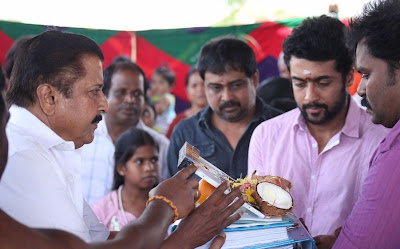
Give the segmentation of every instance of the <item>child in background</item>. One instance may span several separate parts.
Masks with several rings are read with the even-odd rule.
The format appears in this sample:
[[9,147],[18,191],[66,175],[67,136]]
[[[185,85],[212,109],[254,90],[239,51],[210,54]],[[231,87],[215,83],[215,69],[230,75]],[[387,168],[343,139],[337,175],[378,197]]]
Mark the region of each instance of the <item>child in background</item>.
[[175,96],[171,92],[174,86],[175,82],[175,73],[172,71],[164,67],[159,67],[152,73],[151,83],[151,87],[148,94],[154,102],[156,113],[156,122],[153,128],[160,133],[165,134],[170,124],[176,115],[175,110]]
[[114,175],[113,191],[91,207],[101,222],[112,231],[119,231],[122,227],[139,217],[145,208],[149,195],[149,191],[158,183],[158,146],[150,134],[140,129],[133,127],[122,134],[118,139],[115,145],[115,151],[114,158],[115,162]]
[[154,103],[146,94],[145,99],[145,104],[144,104],[142,113],[141,118],[144,124],[149,127],[152,128],[154,127],[156,120],[156,113]]

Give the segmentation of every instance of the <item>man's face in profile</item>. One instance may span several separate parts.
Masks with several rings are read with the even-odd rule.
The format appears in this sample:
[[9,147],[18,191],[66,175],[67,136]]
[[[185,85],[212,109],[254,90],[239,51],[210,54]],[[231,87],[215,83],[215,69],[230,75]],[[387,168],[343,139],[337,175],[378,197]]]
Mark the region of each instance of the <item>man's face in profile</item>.
[[102,63],[100,59],[95,56],[91,56],[87,55],[82,57],[82,64],[85,68],[86,74],[75,82],[72,88],[72,93],[70,97],[60,96],[57,102],[51,124],[51,129],[57,133],[62,138],[66,141],[73,141],[75,145],[75,148],[79,148],[85,144],[91,143],[94,138],[94,132],[101,119],[101,113],[108,112],[108,103],[102,91],[103,84]]
[[362,98],[361,104],[367,107],[367,112],[371,114],[371,121],[376,124],[381,124],[391,129],[396,124],[400,117],[398,112],[399,108],[396,101],[399,99],[400,87],[400,83],[398,77],[398,69],[391,70],[389,65],[383,60],[375,57],[370,54],[367,46],[362,40],[358,45],[356,51],[357,70],[361,73],[362,78],[358,88],[358,93]]

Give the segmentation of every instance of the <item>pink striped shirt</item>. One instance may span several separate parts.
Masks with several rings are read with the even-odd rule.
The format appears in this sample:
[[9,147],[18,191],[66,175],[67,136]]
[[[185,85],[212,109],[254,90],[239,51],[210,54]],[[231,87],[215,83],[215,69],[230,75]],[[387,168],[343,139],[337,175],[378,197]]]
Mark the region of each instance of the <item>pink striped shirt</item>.
[[351,249],[355,248],[370,249],[381,248],[388,249],[400,248],[400,188],[398,185],[400,181],[400,121],[398,121],[391,131],[379,146],[371,159],[368,175],[364,183],[358,200],[353,210],[344,225],[341,233],[334,247],[336,249]]
[[344,127],[339,133],[332,137],[322,152],[318,155],[318,144],[309,132],[305,122],[298,108],[262,123],[255,130],[252,136],[249,149],[248,172],[249,176],[255,169],[261,175],[277,175],[285,178],[292,182],[291,193],[293,197],[294,205],[293,213],[298,217],[302,217],[312,236],[323,234],[333,234],[334,230],[343,225],[357,199],[363,182],[367,175],[370,156],[388,132],[383,126],[371,124],[369,115],[363,110],[351,99]]

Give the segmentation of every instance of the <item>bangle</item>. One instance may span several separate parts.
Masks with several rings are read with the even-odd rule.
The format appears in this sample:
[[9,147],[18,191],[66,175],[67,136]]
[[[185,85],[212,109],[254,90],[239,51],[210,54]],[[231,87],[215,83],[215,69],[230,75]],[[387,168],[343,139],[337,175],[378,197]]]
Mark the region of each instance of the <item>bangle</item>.
[[174,212],[174,219],[172,221],[173,224],[179,217],[178,209],[177,208],[172,201],[167,198],[163,196],[156,195],[148,199],[147,203],[146,201],[146,205],[147,207],[149,203],[154,200],[161,200],[165,202],[171,207]]

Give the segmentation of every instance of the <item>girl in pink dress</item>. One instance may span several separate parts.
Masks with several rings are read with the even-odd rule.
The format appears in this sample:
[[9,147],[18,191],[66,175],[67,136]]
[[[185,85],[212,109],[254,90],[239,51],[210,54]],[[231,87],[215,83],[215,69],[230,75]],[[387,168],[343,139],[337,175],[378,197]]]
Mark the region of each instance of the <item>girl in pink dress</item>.
[[113,191],[91,207],[101,222],[105,225],[112,231],[118,231],[125,225],[140,216],[145,207],[149,192],[158,182],[158,146],[152,137],[146,131],[132,127],[121,135],[118,139],[115,145],[115,153],[114,157],[115,161],[114,176]]

